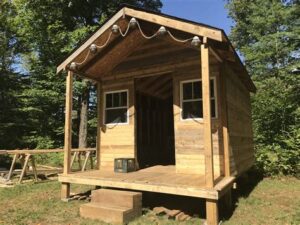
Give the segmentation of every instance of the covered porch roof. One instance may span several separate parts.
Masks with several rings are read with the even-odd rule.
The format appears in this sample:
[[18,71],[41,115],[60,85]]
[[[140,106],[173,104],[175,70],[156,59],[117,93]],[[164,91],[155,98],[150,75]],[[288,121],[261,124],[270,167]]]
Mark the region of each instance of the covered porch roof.
[[[57,73],[66,70],[72,70],[81,76],[95,80],[100,80],[101,76],[105,76],[124,60],[133,52],[141,46],[149,42],[149,39],[159,39],[174,45],[181,47],[193,48],[200,51],[200,47],[191,45],[192,41],[195,36],[199,38],[199,43],[204,43],[208,45],[211,53],[216,59],[229,65],[234,72],[238,75],[249,91],[255,92],[256,88],[240,59],[223,30],[203,24],[193,22],[163,14],[142,9],[127,5],[124,5],[95,32],[74,50],[57,68]],[[163,26],[166,30],[162,33],[160,29]],[[132,18],[137,22],[132,25]],[[160,51],[159,48],[154,51]]]

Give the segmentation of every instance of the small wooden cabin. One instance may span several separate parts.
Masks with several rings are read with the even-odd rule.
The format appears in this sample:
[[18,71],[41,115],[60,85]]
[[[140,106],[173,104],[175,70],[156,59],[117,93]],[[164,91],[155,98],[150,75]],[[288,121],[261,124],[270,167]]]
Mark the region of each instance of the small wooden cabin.
[[[206,204],[208,224],[216,224],[218,220],[217,202],[224,195],[229,194],[235,178],[250,168],[254,162],[251,116],[250,92],[255,92],[256,89],[250,77],[223,30],[210,26],[130,6],[124,6],[110,18],[91,36],[68,56],[57,68],[57,73],[67,70],[66,89],[65,154],[64,173],[59,176],[62,186],[62,198],[68,198],[70,190],[70,183],[77,183],[110,187],[197,197],[206,199]],[[72,84],[74,74],[88,79],[97,84],[98,114],[97,159],[97,170],[83,172],[70,172],[71,140]],[[114,158],[134,158],[137,170],[130,173],[114,173]]]

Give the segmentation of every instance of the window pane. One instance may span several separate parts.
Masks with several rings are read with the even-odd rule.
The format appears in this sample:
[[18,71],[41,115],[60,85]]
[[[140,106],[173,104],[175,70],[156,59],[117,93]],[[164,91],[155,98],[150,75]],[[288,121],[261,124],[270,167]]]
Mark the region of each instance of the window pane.
[[214,80],[211,79],[210,82],[210,95],[211,97],[215,97],[214,94]]
[[127,92],[121,92],[121,105],[119,106],[127,106]]
[[202,82],[198,81],[196,82],[194,82],[193,85],[194,95],[194,99],[201,98],[202,98]]
[[112,94],[106,94],[106,108],[112,107]]
[[120,105],[120,93],[113,93],[113,107],[119,107]]
[[183,99],[185,100],[192,99],[192,82],[190,83],[183,83]]
[[215,104],[215,100],[211,100],[211,117],[216,117],[216,109],[215,111],[216,107]]
[[183,119],[198,118],[202,118],[203,116],[202,105],[202,101],[195,101],[191,102],[184,102],[182,106],[182,117]]
[[126,123],[127,121],[127,109],[107,109],[105,112],[105,124],[114,123]]

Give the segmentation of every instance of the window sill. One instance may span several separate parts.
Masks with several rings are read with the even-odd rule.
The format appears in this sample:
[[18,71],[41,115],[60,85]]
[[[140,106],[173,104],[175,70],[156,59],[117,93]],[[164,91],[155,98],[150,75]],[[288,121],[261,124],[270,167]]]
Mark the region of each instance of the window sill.
[[[204,122],[203,118],[199,119],[184,119],[180,118],[180,122],[185,123],[189,123],[194,122],[203,124]],[[213,118],[211,119],[213,123],[214,122],[218,121],[218,118]]]

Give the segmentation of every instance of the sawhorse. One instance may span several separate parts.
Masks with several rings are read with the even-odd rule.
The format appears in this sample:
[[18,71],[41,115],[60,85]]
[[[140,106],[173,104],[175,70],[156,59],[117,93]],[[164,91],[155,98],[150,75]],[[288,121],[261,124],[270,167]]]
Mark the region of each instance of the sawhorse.
[[93,170],[93,160],[92,156],[91,151],[86,151],[84,157],[85,157],[84,160],[83,166],[81,166],[81,154],[84,152],[74,152],[71,162],[70,168],[71,166],[71,169],[73,165],[76,158],[77,157],[79,168],[81,171],[85,171],[86,169],[87,163],[89,158],[90,160],[91,167]]
[[21,161],[22,169],[20,177],[18,183],[22,183],[22,181],[25,175],[29,165],[29,160],[31,163],[31,164],[35,180],[36,181],[38,181],[38,179],[36,167],[34,156],[30,154],[14,154],[13,160],[7,177],[7,180],[10,180],[13,174],[14,169],[17,162],[19,160]]

